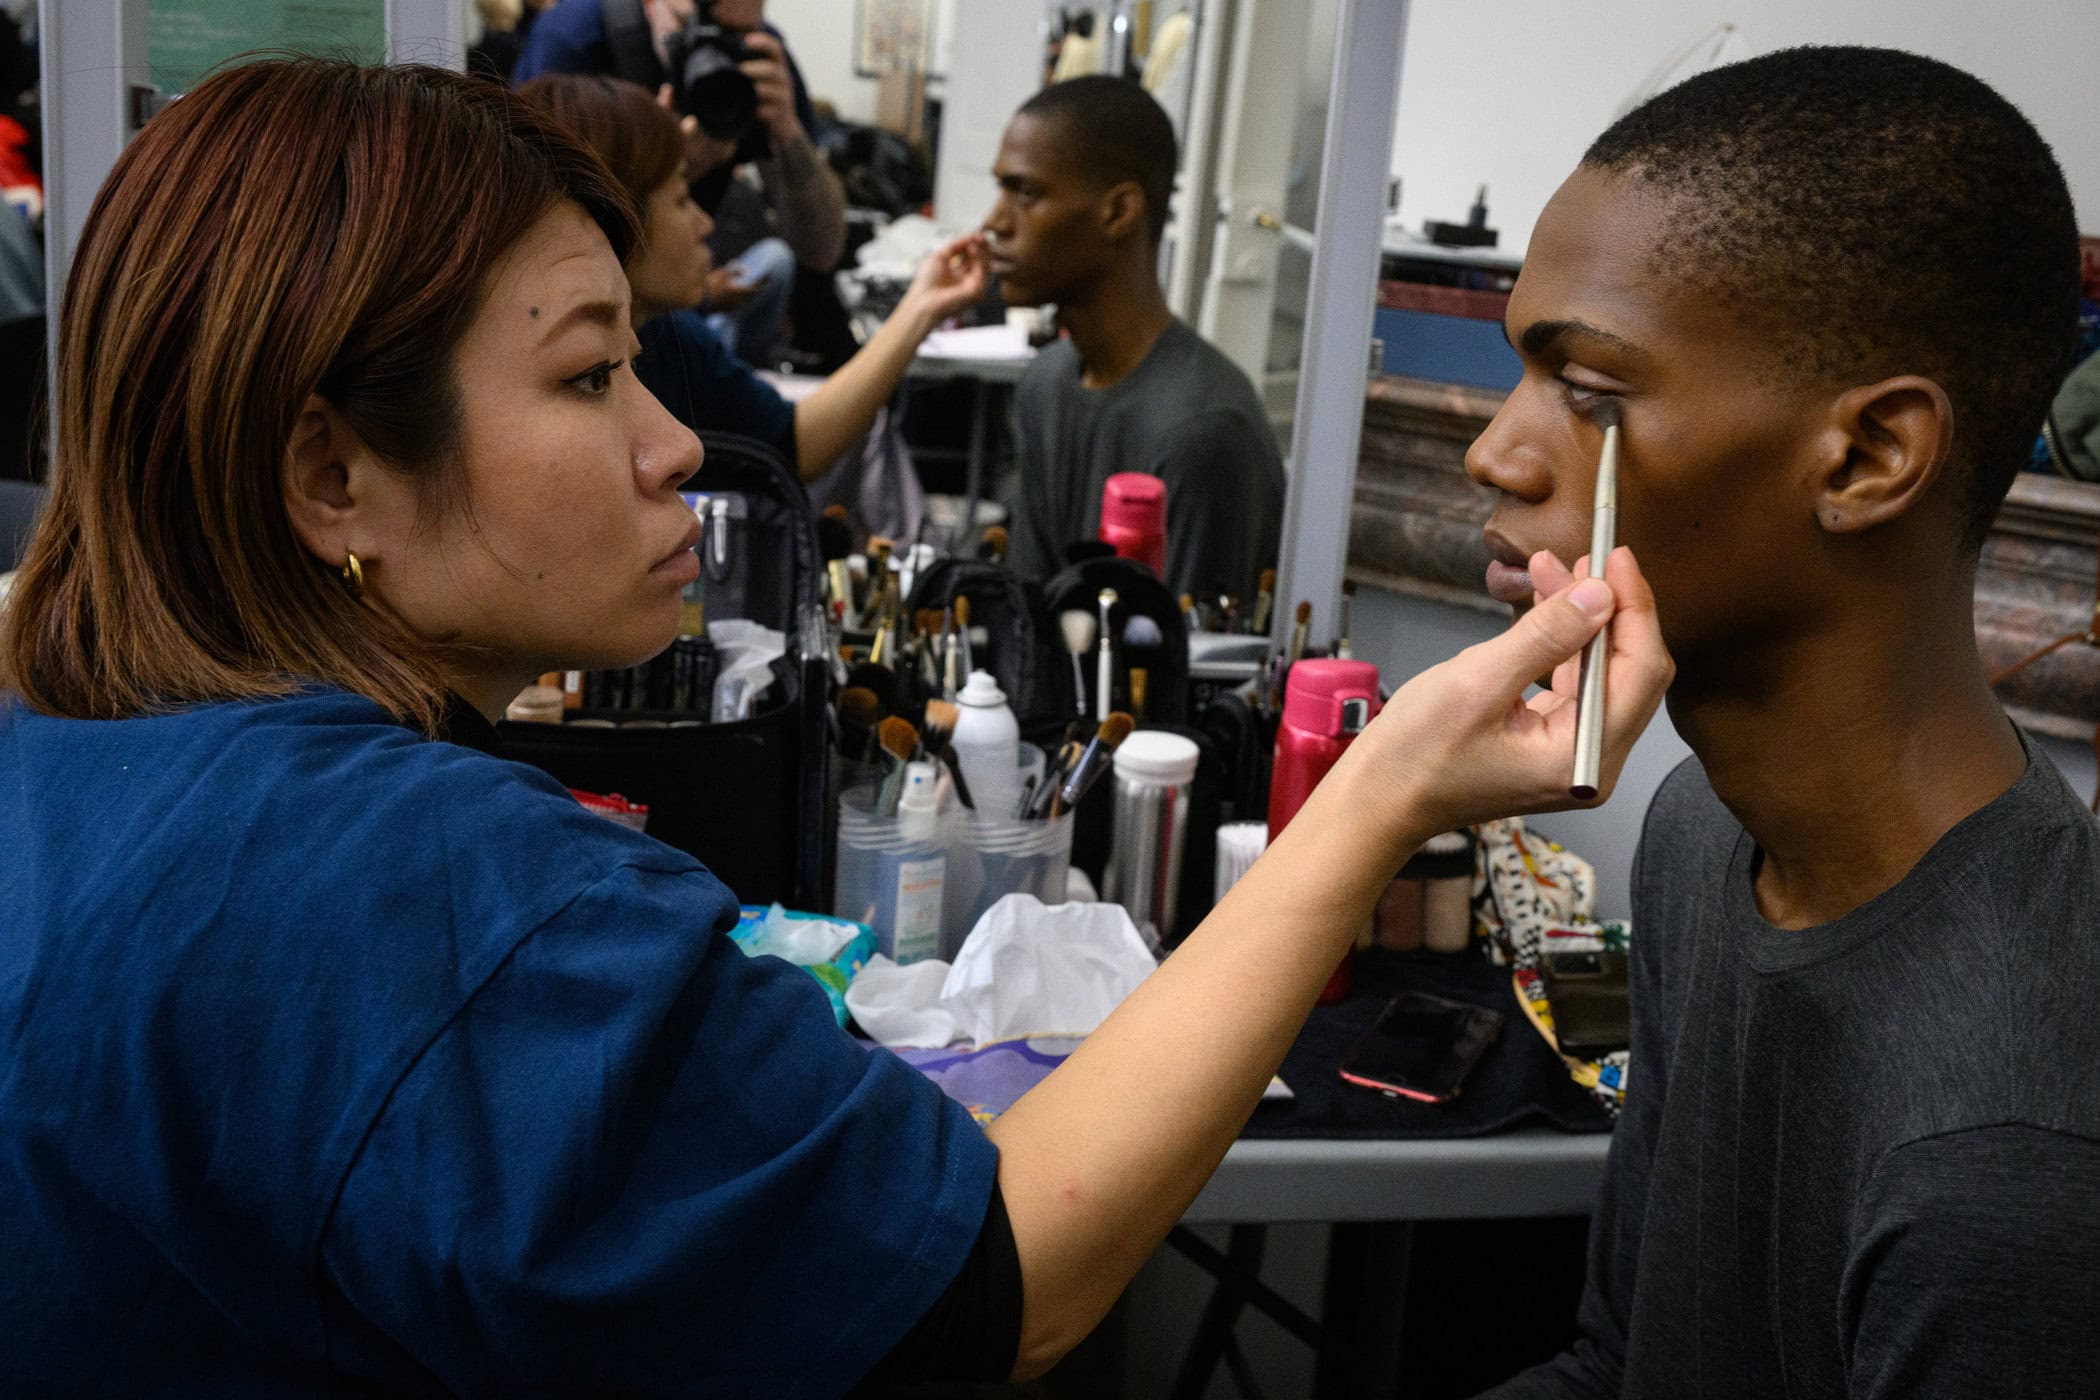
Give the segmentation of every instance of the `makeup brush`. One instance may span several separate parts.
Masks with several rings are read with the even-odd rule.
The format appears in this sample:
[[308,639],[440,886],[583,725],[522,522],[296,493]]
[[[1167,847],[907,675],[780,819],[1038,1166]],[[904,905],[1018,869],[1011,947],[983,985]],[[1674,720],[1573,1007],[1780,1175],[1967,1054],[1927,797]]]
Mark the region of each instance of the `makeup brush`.
[[934,669],[936,674],[933,687],[943,698],[952,700],[958,689],[958,653],[953,606],[940,610],[938,634],[935,644],[937,659]]
[[1049,815],[1053,821],[1063,812],[1077,807],[1109,766],[1113,753],[1129,735],[1136,724],[1128,713],[1114,712],[1105,718],[1083,751],[1052,802]]
[[840,691],[834,705],[839,722],[841,751],[849,758],[863,762],[870,761],[875,729],[880,719],[880,703],[874,690],[861,686],[850,686]]
[[956,795],[964,807],[975,810],[975,804],[952,746],[952,736],[959,718],[959,707],[950,701],[942,699],[931,699],[926,704],[921,742],[923,748],[947,769],[952,778]]
[[891,716],[881,721],[877,732],[881,749],[893,760],[893,766],[878,790],[875,813],[879,818],[895,817],[902,791],[905,768],[915,757],[919,748],[919,733],[909,721],[897,716]]
[[895,653],[897,646],[898,607],[893,584],[886,571],[877,575],[879,592],[876,597],[875,608],[879,617],[868,659],[873,664],[894,666]]
[[1031,818],[1040,818],[1048,815],[1066,778],[1074,771],[1085,748],[1075,737],[1066,740],[1048,762],[1041,781],[1034,790],[1032,801],[1024,815]]
[[1104,588],[1098,593],[1099,623],[1096,679],[1097,683],[1096,713],[1104,722],[1111,710],[1114,660],[1110,612],[1118,600],[1117,591],[1111,588]]
[[985,528],[982,534],[977,553],[981,561],[997,564],[1004,564],[1009,542],[1009,532],[1005,526],[993,525]]
[[842,620],[851,625],[853,596],[846,558],[852,551],[852,531],[843,516],[835,517],[827,513],[816,521],[820,556],[825,564],[830,605]]
[[1350,637],[1353,606],[1356,594],[1355,582],[1346,580],[1342,583],[1342,594],[1340,608],[1340,625],[1333,655],[1339,659],[1352,659],[1352,654]]
[[1072,609],[1062,613],[1059,619],[1060,627],[1073,670],[1076,713],[1083,718],[1088,713],[1087,692],[1083,658],[1094,645],[1096,626],[1094,616],[1082,610]]
[[976,669],[970,631],[971,603],[967,596],[957,595],[953,601],[954,621],[960,655],[960,671],[963,676]]
[[868,596],[862,611],[864,616],[879,607],[891,576],[890,562],[893,542],[886,536],[871,536],[867,544],[866,553],[868,564]]
[[1250,629],[1256,636],[1268,633],[1277,572],[1272,568],[1263,570],[1259,577],[1259,583]]
[[1299,601],[1296,610],[1296,617],[1288,653],[1288,663],[1294,665],[1305,656],[1313,610],[1310,601]]
[[[1596,797],[1601,777],[1601,753],[1606,697],[1605,682],[1609,651],[1609,623],[1590,642],[1584,651],[1579,688],[1573,777],[1570,789],[1571,796],[1584,800]],[[1601,577],[1616,540],[1617,479],[1621,441],[1621,408],[1616,399],[1602,398],[1592,404],[1591,419],[1605,430],[1595,487],[1588,576]]]

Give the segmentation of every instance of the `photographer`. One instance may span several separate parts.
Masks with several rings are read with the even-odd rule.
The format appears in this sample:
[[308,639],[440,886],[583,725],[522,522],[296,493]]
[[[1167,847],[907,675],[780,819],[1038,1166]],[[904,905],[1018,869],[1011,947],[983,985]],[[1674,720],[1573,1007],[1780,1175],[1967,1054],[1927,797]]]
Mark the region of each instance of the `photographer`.
[[[815,115],[801,76],[779,33],[764,24],[762,0],[563,0],[536,24],[513,76],[518,86],[545,72],[600,74],[627,79],[663,96],[680,115],[686,138],[686,170],[694,198],[719,224],[713,245],[718,265],[704,307],[718,336],[749,361],[770,359],[794,266],[829,273],[843,252],[844,190],[809,138]],[[764,199],[753,199],[735,176],[746,165],[755,169]]]

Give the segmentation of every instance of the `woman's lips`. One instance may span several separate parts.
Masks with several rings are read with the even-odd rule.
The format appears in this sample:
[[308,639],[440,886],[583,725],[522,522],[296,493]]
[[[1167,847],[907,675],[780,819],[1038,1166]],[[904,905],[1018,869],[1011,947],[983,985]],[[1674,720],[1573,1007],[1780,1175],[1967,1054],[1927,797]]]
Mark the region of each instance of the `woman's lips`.
[[1534,586],[1529,569],[1508,564],[1498,559],[1489,562],[1485,574],[1486,587],[1488,594],[1499,602],[1515,606],[1529,605],[1534,599]]

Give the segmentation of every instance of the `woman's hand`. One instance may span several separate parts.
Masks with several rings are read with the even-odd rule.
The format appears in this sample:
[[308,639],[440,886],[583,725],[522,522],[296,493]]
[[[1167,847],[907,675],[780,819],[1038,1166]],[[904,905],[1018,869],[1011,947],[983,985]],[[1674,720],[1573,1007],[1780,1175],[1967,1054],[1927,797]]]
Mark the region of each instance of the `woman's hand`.
[[760,284],[743,280],[746,269],[736,264],[732,263],[711,269],[706,280],[706,293],[700,309],[709,313],[734,311],[750,302],[760,289]]
[[933,251],[920,267],[899,306],[897,314],[914,316],[921,327],[921,337],[982,298],[987,284],[983,235],[974,233],[952,240]]
[[[1650,720],[1675,671],[1659,632],[1653,595],[1629,549],[1620,546],[1607,561],[1604,583],[1578,579],[1549,552],[1535,554],[1529,564],[1542,592],[1538,603],[1504,632],[1417,676],[1402,687],[1344,757],[1351,800],[1377,803],[1402,845],[1493,818],[1599,804],[1607,798],[1631,746]],[[1570,795],[1581,650],[1607,618],[1611,621],[1601,780],[1597,798],[1579,802]],[[1536,678],[1551,675],[1551,687],[1526,700],[1523,694]]]

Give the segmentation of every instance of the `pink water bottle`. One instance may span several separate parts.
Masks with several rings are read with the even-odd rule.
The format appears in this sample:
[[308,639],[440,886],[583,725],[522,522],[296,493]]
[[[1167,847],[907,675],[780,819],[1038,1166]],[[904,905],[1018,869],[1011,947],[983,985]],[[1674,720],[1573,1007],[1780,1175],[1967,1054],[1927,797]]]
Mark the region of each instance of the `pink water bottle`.
[[1160,479],[1143,473],[1128,472],[1111,475],[1105,483],[1100,515],[1099,540],[1113,546],[1118,556],[1144,564],[1163,580],[1166,575],[1166,488]]
[[[1267,827],[1271,842],[1281,833],[1354,738],[1376,715],[1380,707],[1377,666],[1361,660],[1306,659],[1290,668],[1274,753]],[[1350,989],[1354,953],[1346,955],[1320,996],[1322,1006],[1343,999]]]

